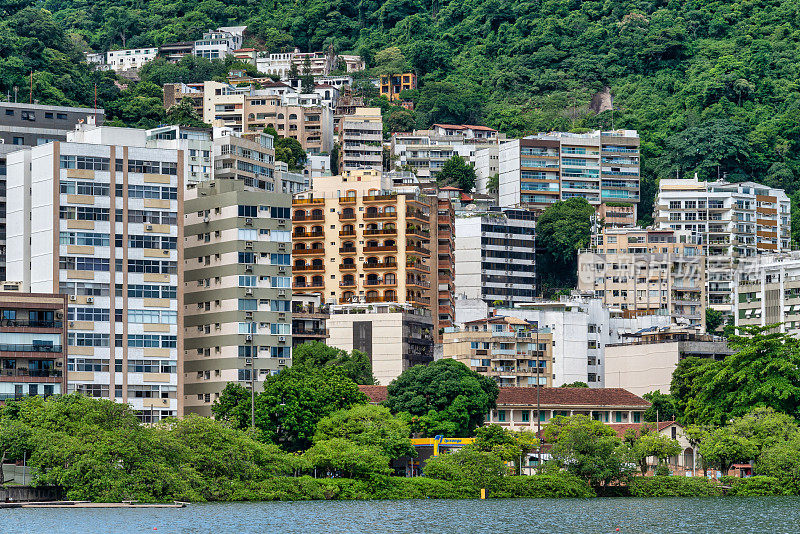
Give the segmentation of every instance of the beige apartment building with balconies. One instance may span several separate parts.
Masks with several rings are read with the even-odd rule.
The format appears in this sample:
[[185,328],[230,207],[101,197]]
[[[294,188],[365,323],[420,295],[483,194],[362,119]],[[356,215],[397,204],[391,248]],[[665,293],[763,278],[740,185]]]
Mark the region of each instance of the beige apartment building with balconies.
[[541,327],[534,323],[514,317],[496,316],[464,323],[463,327],[447,327],[443,336],[443,357],[458,360],[477,372],[492,378],[502,387],[534,387],[538,385],[548,387],[552,386],[553,367],[552,363],[553,357],[552,352],[553,338],[550,329]]
[[436,199],[415,192],[399,193],[384,185],[380,171],[364,170],[350,172],[316,181],[313,190],[296,195],[292,203],[293,277],[292,289],[296,293],[315,293],[323,295],[323,302],[329,304],[394,302],[429,308],[431,304],[431,232],[430,227],[432,203],[435,211]]
[[607,228],[593,236],[593,249],[579,253],[578,264],[578,290],[590,292],[611,308],[621,310],[624,316],[632,317],[663,314],[671,316],[673,322],[705,327],[705,257],[702,249],[690,233],[677,231],[634,228]]
[[372,169],[380,171],[383,167],[383,128],[381,112],[380,108],[356,107],[353,114],[342,116],[338,121],[338,132],[340,148],[339,167],[340,172],[363,169]]
[[790,251],[790,227],[791,217],[790,200],[783,190],[769,187],[751,182],[731,183],[723,181],[705,182],[695,179],[662,179],[659,184],[659,191],[654,204],[654,221],[657,228],[688,231],[695,235],[707,258],[707,289],[708,305],[727,314],[733,314],[737,303],[733,302],[735,271],[741,262],[753,260],[759,255]]

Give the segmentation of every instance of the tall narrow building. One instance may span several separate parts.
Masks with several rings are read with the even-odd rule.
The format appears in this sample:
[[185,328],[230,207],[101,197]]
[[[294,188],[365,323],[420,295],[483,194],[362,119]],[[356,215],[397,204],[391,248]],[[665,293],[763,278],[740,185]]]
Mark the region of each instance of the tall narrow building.
[[291,248],[290,195],[253,187],[238,179],[216,179],[189,188],[186,195],[185,296],[185,412],[211,417],[211,406],[228,383],[233,382],[261,391],[265,377],[290,366],[292,341],[290,252]]
[[183,224],[184,159],[181,150],[146,147],[146,131],[127,128],[97,127],[89,122],[68,135],[65,142],[57,141],[8,154],[8,277],[22,282],[26,291],[68,294],[68,365],[77,369],[68,377],[67,390],[130,404],[145,422],[181,414],[183,337],[178,335],[184,310],[179,301],[183,284],[183,268],[178,262],[183,246]]

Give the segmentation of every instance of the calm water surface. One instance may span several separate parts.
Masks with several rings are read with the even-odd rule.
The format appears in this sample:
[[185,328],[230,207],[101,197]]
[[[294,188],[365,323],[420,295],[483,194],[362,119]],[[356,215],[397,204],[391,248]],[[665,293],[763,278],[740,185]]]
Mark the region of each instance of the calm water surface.
[[122,509],[0,509],[0,534],[32,533],[218,533],[379,533],[445,533],[449,534],[484,533],[616,533],[617,527],[621,533],[760,533],[795,534],[800,532],[800,497],[773,498],[651,499],[599,499],[439,500],[325,502],[196,504],[183,509],[128,510]]

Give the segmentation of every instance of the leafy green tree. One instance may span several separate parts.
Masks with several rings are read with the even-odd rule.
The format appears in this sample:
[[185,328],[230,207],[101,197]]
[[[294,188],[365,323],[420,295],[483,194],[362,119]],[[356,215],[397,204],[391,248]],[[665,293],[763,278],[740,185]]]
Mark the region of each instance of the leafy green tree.
[[437,181],[440,185],[453,186],[457,187],[463,191],[469,193],[475,188],[476,174],[473,166],[469,164],[460,156],[456,154],[444,163],[442,168],[436,176]]
[[338,411],[320,420],[317,425],[313,443],[338,438],[346,439],[361,447],[378,447],[386,457],[392,459],[404,456],[416,457],[416,451],[410,440],[410,427],[402,420],[392,415],[388,409],[382,406],[368,405],[357,405],[349,409]]
[[484,488],[491,492],[500,488],[508,472],[508,468],[502,458],[497,453],[480,451],[468,446],[460,450],[449,454],[444,454],[430,458],[424,465],[424,476],[436,479],[456,481],[471,485],[476,489]]
[[281,137],[274,128],[268,127],[263,131],[274,137],[275,160],[286,162],[290,170],[298,170],[302,169],[306,162],[306,153],[298,140],[288,137]]
[[472,445],[476,451],[495,453],[506,462],[514,462],[517,475],[521,473],[521,468],[524,462],[524,458],[529,453],[537,448],[539,441],[534,433],[529,431],[521,431],[517,432],[506,429],[498,425],[487,425],[476,429],[475,440]]
[[18,421],[4,421],[0,419],[0,455],[0,487],[6,482],[2,464],[13,461],[18,461],[23,459],[24,455],[30,456],[31,448],[30,441],[32,432],[30,427]]
[[543,437],[546,442],[552,444],[551,453],[555,465],[587,481],[594,487],[611,484],[619,481],[629,474],[626,448],[613,429],[599,421],[595,421],[584,415],[575,415],[570,417],[556,416],[543,427]]
[[300,345],[293,350],[293,365],[307,368],[332,367],[340,368],[345,375],[356,383],[362,385],[374,385],[378,383],[372,374],[372,366],[369,356],[359,350],[354,350],[349,353],[344,350],[329,346],[322,342],[312,341]]
[[648,458],[655,457],[661,466],[669,457],[679,455],[682,451],[682,447],[678,441],[661,434],[653,427],[643,426],[638,435],[634,430],[627,431],[624,438],[629,447],[631,457],[638,465],[643,476],[646,475],[648,468]]
[[754,470],[756,474],[770,476],[776,478],[782,488],[788,489],[791,494],[796,495],[800,494],[800,436],[795,435],[792,439],[785,441],[777,441],[764,449],[756,462]]
[[403,73],[408,71],[406,59],[399,47],[394,46],[384,49],[377,52],[374,59],[375,63],[373,70],[374,74],[379,75],[391,75]]
[[498,194],[499,190],[499,174],[493,174],[489,179],[487,184],[487,188],[490,194],[494,194],[494,195]]
[[465,81],[459,84],[449,82],[435,81],[426,82],[420,89],[419,95],[415,108],[418,118],[418,125],[424,128],[436,123],[455,124],[474,124],[479,123],[482,112],[483,103],[478,89]]
[[711,431],[700,441],[698,451],[707,462],[717,467],[725,476],[733,463],[743,463],[754,459],[757,451],[752,441],[735,433],[730,427],[720,427]]
[[313,74],[311,72],[311,65],[310,58],[306,57],[304,61],[303,69],[302,74],[300,78],[301,84],[301,89],[302,93],[314,93],[315,82]]
[[673,374],[671,391],[676,400],[676,404],[686,422],[723,424],[733,417],[741,416],[758,406],[770,407],[781,413],[796,415],[800,407],[800,341],[793,337],[782,333],[767,333],[771,327],[755,327],[742,330],[750,336],[729,336],[729,344],[736,352],[720,361],[715,361],[680,363]]
[[652,404],[645,412],[643,416],[644,420],[649,422],[664,421],[674,421],[677,417],[677,412],[674,398],[669,394],[662,394],[659,389],[641,396]]
[[753,443],[759,453],[763,450],[779,442],[791,441],[798,437],[800,430],[796,419],[788,414],[780,413],[769,407],[758,407],[741,417],[735,419],[729,424],[734,433],[747,439]]
[[710,307],[707,307],[705,316],[706,322],[706,330],[711,333],[715,333],[722,324],[723,320],[723,313]]
[[416,123],[416,119],[413,113],[405,109],[401,108],[395,110],[390,113],[384,122],[384,125],[387,131],[391,133],[398,132],[409,132],[413,130]]
[[311,468],[339,474],[349,478],[363,478],[368,479],[378,475],[387,475],[391,473],[391,469],[388,465],[389,459],[380,447],[373,445],[361,445],[343,438],[334,438],[316,441],[303,455],[303,460]]
[[444,435],[450,437],[470,437],[483,422],[486,414],[495,407],[499,390],[496,382],[471,370],[462,363],[451,359],[441,359],[426,366],[418,365],[406,370],[387,387],[387,399],[384,404],[395,414],[404,414],[410,423],[413,432],[427,436]]
[[556,202],[543,211],[537,222],[537,248],[541,248],[541,272],[547,274],[543,276],[546,282],[558,287],[574,287],[576,283],[577,261],[577,254],[579,249],[588,247],[592,230],[591,218],[595,212],[593,207],[583,198],[574,198],[566,201]]
[[183,98],[179,103],[170,108],[167,112],[166,120],[171,124],[192,127],[209,127],[209,125],[205,124],[195,110],[191,99]]
[[215,419],[227,422],[236,428],[242,429],[249,428],[251,424],[251,392],[246,388],[240,384],[235,382],[229,382],[222,391],[219,398],[215,401],[211,408],[211,412]]
[[257,396],[256,411],[256,425],[264,439],[278,444],[288,451],[305,450],[310,445],[320,419],[336,411],[367,403],[367,397],[358,390],[358,386],[339,369],[332,367],[312,369],[301,367],[296,368],[292,367],[276,375],[268,377],[264,385],[264,391]]

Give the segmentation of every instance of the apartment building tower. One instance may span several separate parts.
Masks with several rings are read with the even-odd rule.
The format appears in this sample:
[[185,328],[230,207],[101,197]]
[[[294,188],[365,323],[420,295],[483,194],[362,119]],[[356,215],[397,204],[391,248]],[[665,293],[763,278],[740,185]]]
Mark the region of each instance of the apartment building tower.
[[497,301],[507,304],[532,301],[537,293],[535,247],[535,224],[533,212],[519,209],[502,210],[459,214],[455,220],[455,288],[457,293],[471,299],[481,299],[489,303]]
[[38,395],[46,397],[66,392],[67,362],[67,295],[55,294],[25,293],[19,291],[21,284],[3,283],[0,287],[0,401]]
[[778,325],[775,330],[796,336],[800,334],[800,254],[797,251],[783,254],[761,255],[736,272],[733,301],[735,306],[734,323],[737,327]]
[[68,365],[77,369],[68,377],[67,391],[131,404],[143,421],[155,421],[182,413],[182,400],[176,395],[182,384],[183,337],[179,335],[183,315],[179,290],[183,285],[183,270],[178,261],[183,249],[183,224],[184,158],[179,150],[146,147],[146,131],[82,124],[66,140],[28,148],[8,155],[9,235],[8,275],[30,291],[68,295]]
[[621,310],[624,316],[634,317],[642,315],[667,314],[673,322],[704,328],[705,322],[706,296],[705,291],[706,259],[702,248],[691,233],[683,231],[646,229],[638,228],[608,228],[593,236],[593,249],[580,252],[578,258],[578,290],[590,293],[611,308]]
[[731,183],[723,181],[705,182],[695,179],[661,179],[654,207],[654,222],[658,229],[686,230],[695,235],[707,258],[707,297],[709,306],[728,315],[732,315],[735,309],[734,294],[734,272],[741,262],[755,259],[758,255],[790,251],[791,202],[784,191],[751,182]]
[[290,195],[247,185],[243,180],[219,178],[190,187],[186,194],[185,244],[184,255],[185,283],[184,294],[185,378],[184,393],[185,412],[211,417],[211,406],[228,383],[236,382],[260,392],[265,378],[291,365],[291,250]]
[[362,169],[373,169],[380,172],[383,167],[383,126],[380,108],[373,108],[357,107],[352,115],[345,115],[337,120],[338,138],[340,148],[339,167],[340,172],[352,171]]
[[464,323],[463,327],[446,328],[443,337],[443,353],[445,358],[451,358],[462,362],[476,372],[492,378],[502,387],[531,387],[540,386],[549,387],[553,386],[552,355],[553,340],[551,331],[547,328],[515,317],[493,316]]
[[504,143],[499,148],[499,203],[501,207],[524,207],[542,211],[552,203],[578,197],[584,198],[595,207],[607,202],[626,203],[635,206],[639,203],[640,175],[639,135],[635,130],[615,130],[611,131],[593,131],[583,134],[556,132],[534,135]]

